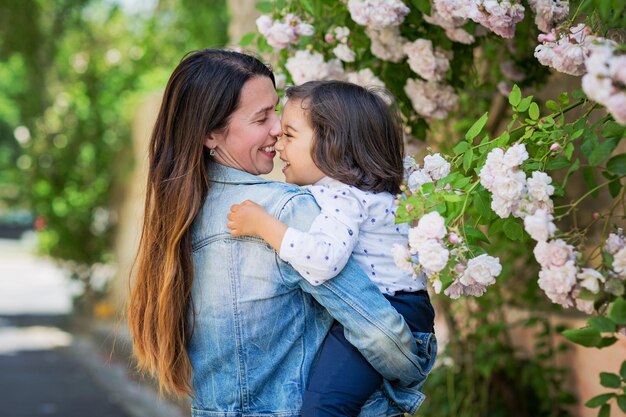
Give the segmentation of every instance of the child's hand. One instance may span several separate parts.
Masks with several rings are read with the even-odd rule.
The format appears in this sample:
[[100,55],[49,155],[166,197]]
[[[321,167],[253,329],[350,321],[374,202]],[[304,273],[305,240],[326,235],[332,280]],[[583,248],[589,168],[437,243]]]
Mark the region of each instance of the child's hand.
[[259,225],[266,220],[267,217],[270,217],[264,209],[259,205],[251,201],[247,200],[241,203],[231,206],[231,212],[226,216],[230,220],[227,224],[232,236],[238,236],[247,235],[260,236],[259,231]]

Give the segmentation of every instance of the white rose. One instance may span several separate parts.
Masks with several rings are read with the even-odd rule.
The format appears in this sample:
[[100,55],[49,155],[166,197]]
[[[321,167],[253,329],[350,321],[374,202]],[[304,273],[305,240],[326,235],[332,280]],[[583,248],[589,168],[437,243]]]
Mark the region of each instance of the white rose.
[[580,282],[580,286],[587,289],[592,293],[597,294],[600,288],[599,285],[600,282],[605,282],[605,278],[602,274],[595,270],[590,268],[583,268],[580,273],[578,273],[577,277]]
[[468,286],[471,285],[480,284],[486,286],[495,283],[495,277],[501,273],[502,268],[497,257],[492,257],[486,254],[482,254],[469,260],[467,266],[460,279],[461,283]]
[[524,180],[520,181],[519,176],[515,175],[511,175],[507,176],[503,176],[495,178],[494,185],[494,189],[493,193],[503,199],[509,201],[514,202],[520,199],[524,193],[526,188]]
[[508,168],[512,168],[517,167],[523,163],[529,157],[528,153],[524,144],[515,144],[506,151],[504,155],[503,160],[504,165]]
[[270,16],[266,15],[261,15],[256,21],[257,28],[259,32],[260,33],[265,36],[267,34],[273,23],[273,21]]
[[534,200],[544,201],[549,199],[554,192],[554,186],[550,185],[552,181],[551,177],[547,174],[543,172],[538,171],[534,171],[531,177],[526,180],[527,187],[528,193]]
[[429,213],[428,213],[421,217],[416,228],[418,233],[419,233],[427,239],[442,239],[446,234],[445,220],[438,212],[434,211]]
[[424,169],[418,169],[409,176],[407,185],[412,192],[416,191],[424,184],[433,182],[432,178],[428,175]]
[[548,238],[553,236],[556,230],[556,226],[552,222],[553,217],[546,210],[538,209],[535,213],[524,218],[524,227],[528,234],[535,240],[539,242],[544,242],[548,240]]
[[428,275],[439,272],[446,266],[449,258],[449,251],[436,241],[429,239],[418,244],[417,251],[420,263]]
[[434,281],[433,280],[432,286],[436,294],[440,294],[441,293],[442,285],[442,281],[438,279]]
[[614,256],[612,268],[616,272],[621,276],[626,276],[626,247],[621,248]]
[[569,260],[573,260],[574,256],[574,252],[573,247],[560,239],[559,239],[548,242],[538,242],[534,250],[535,257],[540,265],[545,268],[552,267],[558,267],[564,265]]
[[347,27],[338,27],[334,29],[335,37],[335,38],[338,42],[345,43],[347,42],[348,37],[350,33],[350,29]]
[[626,246],[626,240],[617,234],[611,233],[608,237],[605,243],[605,250],[612,255],[616,254],[619,250]]
[[464,292],[464,288],[463,284],[460,283],[459,280],[455,280],[449,287],[444,290],[444,294],[452,299],[458,299]]
[[428,173],[434,180],[438,180],[447,176],[450,172],[450,163],[445,160],[439,153],[436,153],[432,155],[427,155],[424,159],[424,168]]
[[301,36],[310,36],[314,34],[314,28],[312,25],[305,23],[300,23],[294,28],[295,33]]
[[554,267],[543,269],[539,272],[539,278],[538,282],[541,289],[548,293],[557,294],[566,294],[571,291],[576,282],[576,267],[573,261],[569,261],[559,267]]
[[345,62],[354,62],[355,60],[356,55],[354,51],[349,48],[346,44],[340,43],[333,49],[333,53],[341,60]]
[[411,255],[407,248],[404,245],[394,244],[391,250],[395,263],[401,270],[415,274],[415,271],[413,265],[410,261]]

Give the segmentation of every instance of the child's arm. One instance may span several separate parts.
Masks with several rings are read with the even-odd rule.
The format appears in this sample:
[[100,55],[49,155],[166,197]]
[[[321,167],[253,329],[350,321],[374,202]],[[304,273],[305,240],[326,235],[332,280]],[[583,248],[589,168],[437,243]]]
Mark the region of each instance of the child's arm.
[[226,225],[231,231],[231,235],[235,236],[250,235],[256,236],[262,238],[274,248],[279,253],[285,232],[287,231],[287,225],[267,213],[264,208],[249,200],[247,200],[241,203],[231,206],[231,212],[226,216],[230,220]]
[[261,207],[249,201],[231,207],[231,213],[227,216],[230,221],[227,225],[234,236],[251,235],[263,238],[277,251],[280,258],[288,263],[313,285],[318,285],[338,274],[346,264],[358,240],[360,223],[364,220],[358,200],[341,190],[326,189],[326,193],[313,193],[322,210],[316,218],[308,231],[303,231],[290,227],[271,216]]

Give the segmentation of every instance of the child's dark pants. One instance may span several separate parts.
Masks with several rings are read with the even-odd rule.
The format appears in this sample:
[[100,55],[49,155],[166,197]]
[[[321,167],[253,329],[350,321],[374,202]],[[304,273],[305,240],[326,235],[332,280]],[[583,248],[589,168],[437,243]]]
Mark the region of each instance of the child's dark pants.
[[[302,417],[331,417],[341,416],[356,417],[367,400],[382,384],[382,377],[363,357],[358,350],[345,339],[343,326],[335,321],[322,346],[320,354],[311,372],[308,385],[304,393]],[[398,292],[393,296],[386,296],[390,303],[404,318],[412,332],[419,332],[430,333],[434,332],[434,311],[426,290],[417,292]]]

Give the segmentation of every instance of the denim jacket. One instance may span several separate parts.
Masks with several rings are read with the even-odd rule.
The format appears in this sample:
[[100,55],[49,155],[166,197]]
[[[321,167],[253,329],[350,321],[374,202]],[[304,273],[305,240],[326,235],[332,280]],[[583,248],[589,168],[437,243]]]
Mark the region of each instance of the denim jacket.
[[[423,357],[436,348],[434,337],[414,338],[403,320],[352,259],[339,275],[319,286],[311,286],[263,240],[252,236],[232,237],[226,226],[226,216],[232,204],[248,199],[260,204],[271,214],[292,227],[306,231],[319,210],[312,196],[301,188],[288,184],[271,181],[234,169],[216,164],[209,164],[210,188],[203,206],[192,227],[192,241],[194,276],[190,316],[193,331],[188,350],[193,370],[192,417],[296,417],[300,415],[302,396],[312,364],[334,318],[344,325],[347,338],[387,380],[387,397],[377,392],[364,408],[360,416],[381,417],[400,414],[395,402],[404,410],[415,411],[424,398],[418,389],[406,388],[430,370],[432,363],[424,363]],[[394,383],[403,386],[395,390]]]

